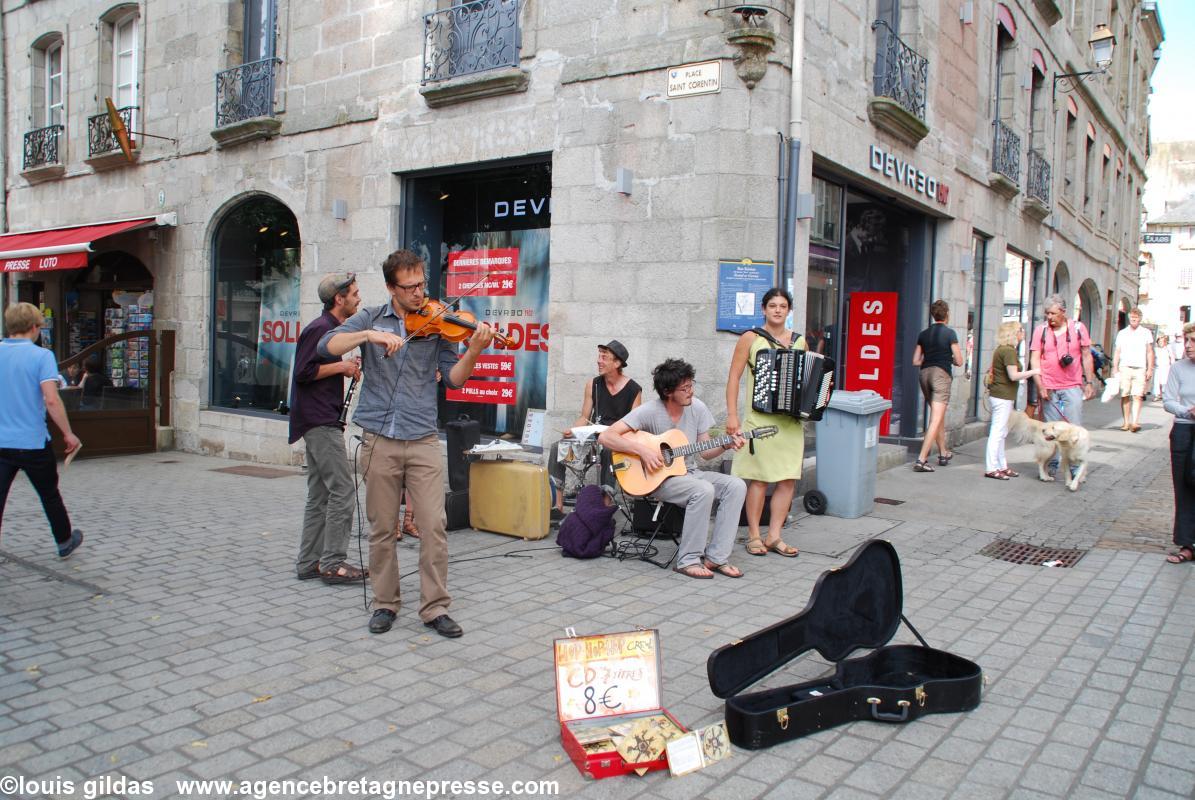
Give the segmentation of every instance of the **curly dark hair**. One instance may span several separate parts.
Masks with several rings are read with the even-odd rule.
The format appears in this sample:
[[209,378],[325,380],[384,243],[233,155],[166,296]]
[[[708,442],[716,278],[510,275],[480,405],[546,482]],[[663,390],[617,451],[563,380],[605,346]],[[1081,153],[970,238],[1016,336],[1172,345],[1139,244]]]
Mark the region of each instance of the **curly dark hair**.
[[383,261],[382,270],[385,283],[389,286],[396,286],[398,282],[395,276],[399,272],[419,271],[426,278],[424,262],[419,256],[409,250],[402,249],[393,252]]
[[671,394],[676,390],[678,386],[686,380],[691,380],[695,378],[695,370],[693,366],[684,360],[672,358],[666,360],[654,368],[652,372],[654,388],[662,401],[666,401]]

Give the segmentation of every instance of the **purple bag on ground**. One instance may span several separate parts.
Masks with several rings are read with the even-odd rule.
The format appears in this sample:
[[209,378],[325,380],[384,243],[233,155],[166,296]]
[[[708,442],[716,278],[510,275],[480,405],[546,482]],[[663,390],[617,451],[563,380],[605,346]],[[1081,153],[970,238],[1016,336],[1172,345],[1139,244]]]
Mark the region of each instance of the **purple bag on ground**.
[[613,519],[616,508],[612,505],[606,506],[603,489],[595,484],[582,487],[576,499],[575,510],[562,521],[557,537],[557,543],[562,549],[562,556],[585,559],[598,558],[616,534]]

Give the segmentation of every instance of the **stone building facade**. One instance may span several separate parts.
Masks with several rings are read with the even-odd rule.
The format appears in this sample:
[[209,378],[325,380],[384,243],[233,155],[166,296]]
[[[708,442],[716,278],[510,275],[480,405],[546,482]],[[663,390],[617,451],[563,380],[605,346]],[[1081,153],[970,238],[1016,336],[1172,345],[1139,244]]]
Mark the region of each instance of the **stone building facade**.
[[[476,384],[445,402],[444,415],[477,411],[489,432],[518,434],[528,409],[546,409],[546,430],[572,422],[599,345],[615,337],[630,349],[629,373],[648,387],[652,365],[671,355],[694,362],[703,397],[720,417],[734,330],[750,320],[733,301],[777,280],[792,283],[795,325],[856,378],[867,374],[852,296],[895,291],[896,315],[883,354],[896,404],[889,435],[914,439],[922,426],[908,356],[931,299],[944,296],[978,373],[985,367],[998,321],[1014,314],[1032,322],[1047,287],[1084,300],[1080,314],[1105,341],[1117,323],[1111,311],[1136,299],[1136,227],[1148,140],[1146,89],[1162,33],[1155,3],[1108,0],[1024,0],[1002,4],[890,0],[784,0],[742,5],[666,1],[478,0],[454,6],[444,0],[221,0],[184,4],[145,0],[99,9],[81,0],[3,1],[5,230],[37,235],[0,249],[7,297],[40,301],[53,311],[60,357],[86,329],[75,317],[152,303],[152,326],[176,334],[169,428],[178,448],[290,464],[302,455],[286,444],[284,406],[294,331],[319,313],[314,288],[324,272],[355,270],[367,304],[385,300],[379,263],[401,245],[425,254],[435,292],[512,331],[511,347],[494,353]],[[1056,79],[1059,74],[1093,70],[1086,41],[1106,21],[1119,43],[1107,74]],[[976,381],[958,380],[949,426],[956,435],[983,416]],[[49,235],[84,241],[91,250],[74,270],[41,262]],[[105,98],[133,133],[129,157],[120,150]]]
[[1140,305],[1144,313],[1144,322],[1181,341],[1183,324],[1193,321],[1192,310],[1195,305],[1195,140],[1155,143],[1147,167],[1149,178],[1144,198],[1144,226],[1141,248]]

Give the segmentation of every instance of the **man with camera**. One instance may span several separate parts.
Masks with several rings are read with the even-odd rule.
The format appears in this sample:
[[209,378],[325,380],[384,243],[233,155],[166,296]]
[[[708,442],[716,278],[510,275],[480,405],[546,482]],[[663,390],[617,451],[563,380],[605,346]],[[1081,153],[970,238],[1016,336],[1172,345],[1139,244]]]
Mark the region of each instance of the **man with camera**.
[[[1030,345],[1030,368],[1041,371],[1034,379],[1047,421],[1065,421],[1082,426],[1083,402],[1095,395],[1094,369],[1089,332],[1081,321],[1066,319],[1066,301],[1059,295],[1053,294],[1044,299],[1043,308],[1046,322],[1035,330]],[[1049,473],[1053,477],[1059,462],[1057,452],[1049,463]]]

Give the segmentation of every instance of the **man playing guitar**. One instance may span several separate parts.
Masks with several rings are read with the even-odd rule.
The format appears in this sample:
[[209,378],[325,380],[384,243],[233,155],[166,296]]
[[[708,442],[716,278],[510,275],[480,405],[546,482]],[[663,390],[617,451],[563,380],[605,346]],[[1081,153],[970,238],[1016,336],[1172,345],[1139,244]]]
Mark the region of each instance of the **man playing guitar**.
[[[733,546],[746,491],[745,482],[740,478],[715,472],[694,470],[691,463],[687,474],[668,477],[653,493],[657,499],[681,506],[685,512],[675,571],[692,578],[711,579],[714,571],[734,579],[744,574],[728,562]],[[683,360],[669,358],[653,370],[653,385],[658,397],[645,402],[600,434],[599,441],[607,449],[637,457],[648,474],[660,469],[665,465],[660,450],[636,439],[633,434],[639,430],[658,435],[675,428],[683,432],[690,443],[709,441],[714,418],[706,405],[694,396],[694,367]],[[712,459],[729,449],[739,450],[744,440],[736,434],[728,447],[715,447],[700,453],[703,459]],[[719,502],[718,511],[710,528],[711,509],[716,498]]]

